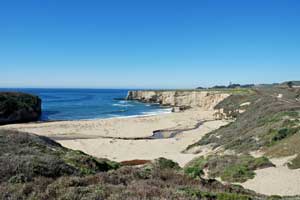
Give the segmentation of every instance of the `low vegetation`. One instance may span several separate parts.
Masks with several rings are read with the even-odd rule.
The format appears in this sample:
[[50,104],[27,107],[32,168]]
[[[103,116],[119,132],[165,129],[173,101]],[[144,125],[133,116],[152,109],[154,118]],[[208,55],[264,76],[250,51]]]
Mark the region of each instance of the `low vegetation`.
[[59,144],[48,138],[29,134],[12,131],[0,130],[0,181],[19,182],[30,181],[37,177],[42,176],[52,178],[68,175],[87,175],[118,168],[120,164],[104,159],[97,159],[79,151],[74,151],[63,147]]
[[267,197],[245,190],[240,187],[227,185],[227,187],[214,180],[196,180],[186,176],[175,170],[166,169],[164,170],[156,168],[149,170],[143,168],[125,167],[119,169],[93,175],[79,177],[77,176],[66,176],[55,179],[51,178],[39,177],[30,182],[10,184],[12,183],[2,183],[0,186],[0,198],[3,199],[75,199],[87,199],[91,200],[104,199],[114,200],[123,199],[196,199],[216,200],[237,199],[266,199]]
[[230,182],[243,182],[249,179],[254,178],[254,170],[274,166],[266,157],[255,158],[249,155],[209,155],[211,156],[204,157],[202,156],[192,161],[186,166],[184,170],[186,174],[190,175],[192,177],[200,177],[204,174],[204,170],[207,170],[208,174],[207,174],[209,178],[216,178],[220,177],[223,181]]
[[[150,162],[149,161],[135,162],[142,165],[136,167],[132,166],[123,166],[118,163],[103,159],[98,159],[78,151],[74,151],[63,147],[49,138],[38,136],[31,134],[5,130],[1,130],[0,135],[0,199],[7,200],[44,199],[50,200],[59,199],[63,200],[84,199],[95,200],[106,199],[110,200],[125,199],[178,199],[231,200],[237,199],[262,200],[273,199],[273,198],[258,194],[235,185],[224,185],[217,181],[212,179],[205,179],[201,178],[204,166],[210,168],[211,174],[216,177],[220,176],[227,180],[231,178],[238,179],[242,178],[239,173],[237,177],[232,171],[236,171],[230,163],[236,163],[236,166],[248,167],[246,171],[266,166],[271,164],[264,158],[257,159],[247,155],[242,157],[228,156],[201,158],[194,161],[190,168],[181,169],[178,164],[170,160],[164,158],[160,158]],[[297,197],[290,197],[291,200],[297,199]],[[277,200],[282,197],[276,197]]]
[[288,162],[288,167],[291,169],[296,169],[300,168],[300,154],[298,154],[289,164]]
[[299,169],[300,167],[299,157],[300,147],[300,134],[295,134],[291,136],[286,138],[279,142],[269,147],[266,147],[265,150],[267,156],[274,157],[297,156],[295,158],[291,160],[291,161],[288,165],[289,168],[294,169]]
[[5,130],[1,130],[0,135],[0,199],[7,200],[39,199],[43,200],[60,199],[115,199],[195,199],[219,200],[232,199],[266,199],[267,197],[242,188],[241,186],[227,185],[226,186],[215,180],[196,179],[192,177],[185,175],[177,163],[164,158],[160,158],[137,167],[127,166],[123,166],[118,163],[103,159],[98,159],[78,151],[74,151],[63,147],[49,138],[38,136],[31,134]]
[[[264,150],[268,156],[282,156],[284,151],[284,156],[288,156],[296,154],[300,152],[298,147],[294,147],[294,145],[288,145],[295,143],[300,144],[300,103],[296,97],[300,93],[299,89],[292,88],[270,87],[266,88],[253,88],[254,93],[232,95],[216,106],[216,109],[222,110],[227,117],[235,118],[235,121],[225,126],[206,135],[196,143],[187,148],[190,149],[200,145],[210,145],[215,149],[219,147],[225,150],[232,150],[237,153],[249,154],[252,151],[260,150]],[[293,138],[297,141],[292,141],[288,138]],[[286,149],[282,150],[283,145]],[[244,109],[244,112],[239,111]]]

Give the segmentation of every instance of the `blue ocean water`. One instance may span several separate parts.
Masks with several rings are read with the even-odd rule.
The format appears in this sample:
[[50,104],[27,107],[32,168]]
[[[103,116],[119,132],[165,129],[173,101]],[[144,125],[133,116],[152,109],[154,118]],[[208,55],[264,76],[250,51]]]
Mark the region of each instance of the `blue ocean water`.
[[170,112],[170,108],[164,108],[156,104],[146,104],[134,101],[116,100],[117,99],[125,98],[127,94],[128,90],[112,89],[0,89],[0,91],[19,91],[37,95],[42,99],[42,116],[41,120],[70,120],[91,119],[134,116],[141,115],[151,115],[161,113]]

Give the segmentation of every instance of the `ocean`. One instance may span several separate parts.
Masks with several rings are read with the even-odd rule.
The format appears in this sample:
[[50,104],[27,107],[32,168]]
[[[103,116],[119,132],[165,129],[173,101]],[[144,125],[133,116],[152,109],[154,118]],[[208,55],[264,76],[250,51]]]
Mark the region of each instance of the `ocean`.
[[127,117],[153,115],[171,112],[171,109],[163,107],[157,104],[147,104],[134,101],[128,101],[122,100],[126,97],[128,90],[122,89],[0,89],[0,91],[18,91],[33,94],[39,96],[42,100],[42,115],[41,120],[45,121],[54,120],[81,120],[98,119],[118,117]]

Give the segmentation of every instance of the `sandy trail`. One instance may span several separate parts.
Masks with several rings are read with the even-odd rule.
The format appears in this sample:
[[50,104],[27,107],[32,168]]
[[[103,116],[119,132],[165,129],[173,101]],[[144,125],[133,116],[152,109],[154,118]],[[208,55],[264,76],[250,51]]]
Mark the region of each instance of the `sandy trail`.
[[292,170],[287,167],[286,163],[290,161],[293,157],[275,158],[270,160],[277,166],[263,169],[255,170],[256,175],[254,179],[251,179],[241,184],[245,188],[250,189],[262,194],[271,195],[283,195],[281,196],[300,195],[300,169]]

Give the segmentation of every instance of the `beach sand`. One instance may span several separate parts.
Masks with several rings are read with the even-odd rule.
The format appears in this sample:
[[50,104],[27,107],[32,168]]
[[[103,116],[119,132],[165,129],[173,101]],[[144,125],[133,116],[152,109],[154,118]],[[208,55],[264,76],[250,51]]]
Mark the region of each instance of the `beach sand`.
[[271,162],[277,166],[263,169],[255,170],[256,175],[254,178],[249,180],[244,183],[240,184],[245,188],[255,191],[262,194],[271,195],[280,195],[284,196],[299,195],[300,193],[300,169],[291,170],[287,167],[286,163],[288,163],[294,156],[290,157],[276,158],[271,159]]
[[[214,111],[207,111],[195,108],[184,112],[163,114],[153,116],[149,116],[122,118],[100,119],[94,120],[66,121],[37,123],[22,124],[18,124],[2,126],[1,128],[6,128],[33,133],[49,137],[60,143],[64,146],[73,149],[82,151],[93,156],[111,159],[111,160],[120,161],[136,159],[143,159],[150,160],[161,157],[169,158],[177,162],[182,166],[194,158],[200,155],[189,153],[181,153],[187,146],[197,141],[207,133],[228,123],[227,121],[215,120],[213,116]],[[158,139],[146,139],[152,136],[154,131],[159,130],[166,130],[182,130],[175,137]],[[200,122],[204,122],[198,128],[197,125]]]
[[[5,129],[14,129],[46,136],[54,139],[66,147],[76,150],[80,150],[91,155],[102,158],[106,158],[117,161],[126,161],[135,159],[150,160],[163,157],[176,161],[182,167],[194,158],[201,155],[206,155],[212,153],[211,148],[203,146],[201,151],[196,154],[192,152],[182,152],[187,146],[194,143],[206,134],[230,122],[219,120],[215,120],[213,115],[214,111],[210,111],[198,109],[191,109],[183,112],[163,114],[151,116],[89,120],[52,122],[17,124],[2,126],[0,128]],[[289,160],[285,159],[272,159],[272,162],[277,166],[264,169],[256,170],[256,175],[254,179],[249,180],[241,185],[246,188],[253,190],[259,193],[270,195],[300,195],[300,170],[291,170],[284,164]],[[151,139],[146,139],[153,135],[153,132],[158,130],[180,130],[176,136],[171,138]],[[203,122],[200,126],[196,126],[201,122]]]

